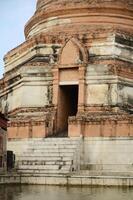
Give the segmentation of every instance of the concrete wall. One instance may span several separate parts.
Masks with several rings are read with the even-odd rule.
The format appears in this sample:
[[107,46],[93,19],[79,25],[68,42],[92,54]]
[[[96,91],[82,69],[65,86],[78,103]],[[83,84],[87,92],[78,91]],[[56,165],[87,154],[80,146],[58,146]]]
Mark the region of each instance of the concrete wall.
[[83,139],[81,155],[81,168],[85,169],[96,170],[114,171],[121,172],[129,172],[133,170],[133,150],[132,145],[133,147],[133,141],[132,137],[88,137],[90,138],[85,138]]
[[6,171],[6,145],[7,137],[6,139],[7,135],[6,137],[6,131],[1,128],[0,129],[0,171],[1,173]]
[[7,98],[8,99],[2,98],[1,102],[2,106],[2,113],[6,113],[13,110],[17,108],[24,107],[42,107],[46,105],[48,105],[48,87],[46,86],[41,87],[41,86],[34,82],[30,83],[32,84],[27,85],[23,85],[19,87],[13,88],[12,92],[8,93]]
[[124,86],[123,84],[119,84],[118,87],[118,102],[123,104],[127,104],[127,103],[133,106],[133,89],[132,85],[126,85]]
[[116,75],[112,75],[109,70],[109,66],[105,65],[98,64],[96,65],[89,65],[87,66],[86,77],[86,104],[88,105],[95,104],[110,105],[123,104],[121,105],[128,104],[126,103],[132,104],[133,100],[133,93],[132,82],[130,79],[124,78],[120,78],[120,77]]
[[13,110],[17,108],[26,107],[42,107],[49,104],[49,99],[53,97],[50,97],[49,88],[51,84],[51,74],[49,73],[50,69],[50,66],[49,69],[44,66],[30,66],[26,65],[28,66],[22,66],[20,70],[17,72],[21,78],[14,83],[13,78],[9,80],[10,82],[6,88],[6,90],[1,91],[1,109],[2,113],[6,113]]
[[24,85],[22,91],[23,89],[23,93],[21,101],[22,101],[22,107],[36,107],[41,106],[39,107],[43,106],[42,107],[48,104],[47,96],[48,96],[47,92],[48,92],[47,86],[40,87],[39,85]]

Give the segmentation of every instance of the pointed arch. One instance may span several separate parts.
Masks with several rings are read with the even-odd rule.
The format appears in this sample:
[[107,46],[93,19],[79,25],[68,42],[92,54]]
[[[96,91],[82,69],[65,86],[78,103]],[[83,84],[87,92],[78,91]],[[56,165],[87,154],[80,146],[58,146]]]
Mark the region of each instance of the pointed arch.
[[59,53],[59,64],[62,65],[71,65],[76,64],[87,63],[88,59],[88,56],[87,51],[83,45],[78,40],[74,38],[70,38],[72,39],[68,39],[65,43],[61,49]]

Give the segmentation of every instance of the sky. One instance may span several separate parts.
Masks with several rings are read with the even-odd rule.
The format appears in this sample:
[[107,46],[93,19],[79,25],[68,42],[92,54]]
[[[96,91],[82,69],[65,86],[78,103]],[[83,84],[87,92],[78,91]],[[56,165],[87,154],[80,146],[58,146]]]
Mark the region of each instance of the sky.
[[16,47],[20,44],[25,40],[24,33],[24,27],[26,23],[34,13],[35,11],[36,4],[36,0],[0,0],[0,78],[1,78],[4,72],[4,67],[3,58],[6,53],[10,50]]

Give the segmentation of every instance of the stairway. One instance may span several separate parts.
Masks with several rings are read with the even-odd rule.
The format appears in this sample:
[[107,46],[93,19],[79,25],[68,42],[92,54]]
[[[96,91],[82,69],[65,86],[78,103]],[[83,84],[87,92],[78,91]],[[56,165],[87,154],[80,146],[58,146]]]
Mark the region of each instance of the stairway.
[[18,172],[24,174],[48,174],[52,175],[57,174],[67,174],[76,169],[75,161],[76,155],[77,150],[79,142],[79,138],[69,139],[71,138],[46,138],[42,139],[34,139],[9,141],[8,144],[8,150],[10,150],[14,151],[16,158],[15,166],[17,171]]

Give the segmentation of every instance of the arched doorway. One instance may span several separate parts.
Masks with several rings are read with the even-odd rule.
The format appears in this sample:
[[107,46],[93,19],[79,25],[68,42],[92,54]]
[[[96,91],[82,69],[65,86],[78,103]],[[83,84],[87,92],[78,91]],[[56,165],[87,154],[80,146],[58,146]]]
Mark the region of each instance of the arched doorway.
[[77,114],[81,109],[84,110],[84,105],[85,81],[85,69],[87,57],[85,53],[85,51],[73,38],[67,42],[66,43],[61,50],[60,54],[59,63],[54,67],[53,72],[53,103],[55,107],[57,112],[56,116],[55,125],[56,128],[55,133],[60,135],[61,133],[61,136],[67,136],[68,125],[68,120],[70,116],[76,116]]
[[60,85],[59,88],[58,109],[57,114],[57,125],[58,133],[61,135],[67,136],[68,128],[68,118],[71,116],[76,116],[78,109],[78,93],[79,89],[78,85]]

